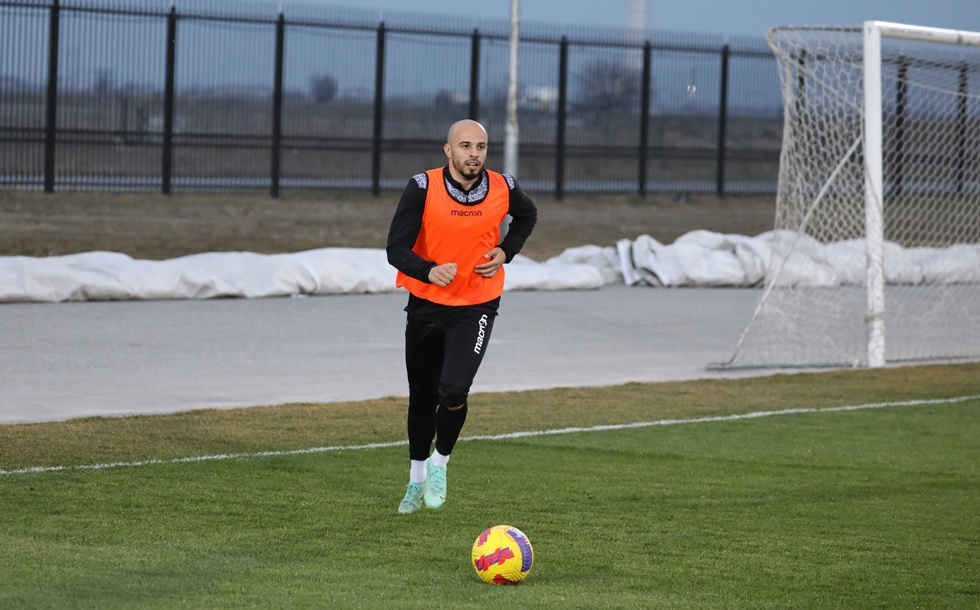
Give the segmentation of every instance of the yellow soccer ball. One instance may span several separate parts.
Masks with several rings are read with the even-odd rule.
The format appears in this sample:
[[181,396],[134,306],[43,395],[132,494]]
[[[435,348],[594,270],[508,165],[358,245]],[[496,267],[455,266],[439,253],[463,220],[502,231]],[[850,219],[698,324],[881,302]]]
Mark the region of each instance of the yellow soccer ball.
[[533,565],[533,548],[527,536],[515,527],[507,525],[499,525],[490,528],[481,533],[473,544],[471,556],[475,570],[482,580],[491,584],[516,585],[526,577]]

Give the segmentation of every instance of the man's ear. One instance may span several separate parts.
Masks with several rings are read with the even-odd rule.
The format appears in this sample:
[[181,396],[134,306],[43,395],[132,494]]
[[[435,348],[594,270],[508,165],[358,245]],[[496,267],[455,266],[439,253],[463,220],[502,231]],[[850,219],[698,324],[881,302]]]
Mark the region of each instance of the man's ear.
[[451,148],[449,143],[445,143],[444,146],[444,152],[448,159],[449,158],[451,157]]

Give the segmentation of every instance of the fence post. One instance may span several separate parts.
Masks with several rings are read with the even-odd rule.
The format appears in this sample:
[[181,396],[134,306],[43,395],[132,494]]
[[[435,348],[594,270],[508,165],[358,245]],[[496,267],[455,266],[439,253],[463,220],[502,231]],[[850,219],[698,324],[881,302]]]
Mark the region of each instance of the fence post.
[[475,28],[472,35],[471,56],[470,90],[469,99],[469,118],[475,121],[479,121],[479,78],[480,54],[481,40],[479,30]]
[[385,47],[385,25],[383,21],[378,25],[377,36],[376,67],[372,154],[372,194],[376,197],[380,197],[381,154],[384,98],[383,86],[384,82]]
[[173,143],[174,103],[175,81],[176,37],[177,14],[175,6],[172,6],[168,18],[166,64],[163,121],[162,178],[162,193],[167,195],[171,194]]
[[806,49],[802,49],[799,54],[796,71],[797,75],[796,86],[796,90],[793,97],[794,99],[795,110],[798,116],[803,114],[803,112],[806,108],[805,104],[806,88],[806,79],[805,77],[808,59],[807,53]]
[[59,69],[58,65],[60,30],[60,0],[54,0],[51,6],[49,18],[49,51],[48,78],[46,100],[46,114],[44,160],[44,192],[49,193],[54,192],[57,118],[58,76]]
[[556,171],[555,186],[555,200],[563,200],[564,194],[566,147],[566,123],[568,57],[568,40],[566,36],[562,36],[560,43],[558,104],[557,114],[556,156],[555,163]]
[[643,51],[642,68],[640,132],[639,169],[639,195],[645,197],[647,193],[646,185],[647,181],[647,174],[649,139],[649,121],[651,90],[650,82],[651,76],[651,65],[652,45],[648,39],[644,45]]
[[716,194],[720,196],[724,195],[725,185],[726,138],[727,124],[728,84],[730,52],[729,44],[724,44],[722,51],[721,82],[720,90],[719,120],[716,177]]
[[273,100],[271,167],[271,177],[270,196],[276,199],[279,195],[281,164],[281,139],[282,117],[283,83],[284,51],[285,23],[283,12],[280,10],[277,22],[276,33],[275,66]]
[[895,138],[894,142],[895,160],[894,188],[896,196],[902,196],[904,188],[904,154],[907,93],[907,84],[908,62],[907,57],[899,55],[898,61],[896,84],[895,115]]
[[968,123],[967,119],[969,82],[969,69],[965,62],[959,69],[958,84],[958,122],[957,145],[957,193],[962,194],[964,190],[967,150]]

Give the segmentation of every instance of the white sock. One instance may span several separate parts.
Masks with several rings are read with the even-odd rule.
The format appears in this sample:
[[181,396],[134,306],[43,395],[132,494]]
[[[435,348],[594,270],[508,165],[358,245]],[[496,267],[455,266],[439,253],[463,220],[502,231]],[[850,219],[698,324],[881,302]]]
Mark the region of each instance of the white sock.
[[410,475],[410,481],[419,484],[423,483],[427,477],[427,466],[425,460],[411,460]]
[[436,451],[434,451],[431,456],[431,458],[433,465],[442,467],[446,467],[450,458],[449,454],[445,456]]

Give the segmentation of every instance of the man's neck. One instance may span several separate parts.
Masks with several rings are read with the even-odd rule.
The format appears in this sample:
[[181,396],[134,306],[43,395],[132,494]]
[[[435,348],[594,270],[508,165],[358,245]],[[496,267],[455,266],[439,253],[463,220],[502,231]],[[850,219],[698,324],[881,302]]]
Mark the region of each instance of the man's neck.
[[465,179],[456,172],[454,168],[450,165],[448,169],[450,177],[466,192],[470,191],[479,181],[482,175],[482,169],[473,179]]

